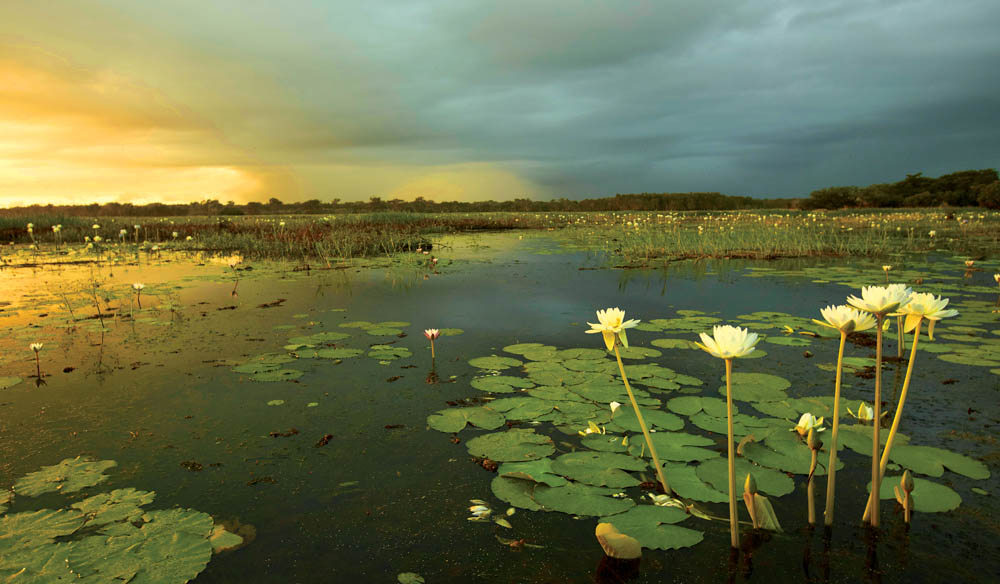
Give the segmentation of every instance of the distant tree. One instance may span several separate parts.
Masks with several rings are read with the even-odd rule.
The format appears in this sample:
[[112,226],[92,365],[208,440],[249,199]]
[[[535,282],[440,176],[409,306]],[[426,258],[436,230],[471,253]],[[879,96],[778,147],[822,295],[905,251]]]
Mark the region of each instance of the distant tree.
[[996,181],[985,185],[978,185],[976,189],[977,197],[977,201],[980,206],[991,209],[1000,209],[1000,181]]
[[829,187],[817,190],[812,192],[809,199],[803,202],[803,208],[810,209],[837,209],[851,207],[857,206],[860,189],[855,186],[841,186],[837,187]]

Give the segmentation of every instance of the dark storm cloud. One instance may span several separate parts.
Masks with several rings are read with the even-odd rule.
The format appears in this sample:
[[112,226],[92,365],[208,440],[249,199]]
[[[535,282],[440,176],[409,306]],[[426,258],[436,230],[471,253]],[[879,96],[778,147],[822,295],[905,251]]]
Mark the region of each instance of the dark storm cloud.
[[[577,197],[620,192],[714,190],[735,194],[800,195],[828,185],[893,181],[912,171],[934,175],[961,169],[997,166],[1000,76],[994,73],[1000,58],[1000,3],[990,0],[957,2],[907,1],[603,2],[582,0],[483,2],[436,0],[385,2],[177,2],[104,4],[96,15],[93,6],[62,2],[65,20],[52,21],[46,11],[25,2],[15,13],[29,30],[59,38],[60,48],[104,66],[147,77],[265,166],[286,169],[304,190],[337,190],[347,198],[366,198],[376,186],[324,183],[322,167],[395,166],[413,169],[484,163],[537,185],[537,195]],[[89,19],[90,27],[73,26],[76,17]]]

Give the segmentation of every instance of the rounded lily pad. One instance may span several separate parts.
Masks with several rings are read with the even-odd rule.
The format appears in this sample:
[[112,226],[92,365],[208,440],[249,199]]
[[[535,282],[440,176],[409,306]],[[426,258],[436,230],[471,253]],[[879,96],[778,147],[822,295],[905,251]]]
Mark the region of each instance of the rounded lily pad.
[[[914,487],[912,492],[914,508],[917,512],[927,513],[944,512],[956,509],[962,502],[961,496],[951,488],[929,480],[913,477]],[[899,486],[900,476],[884,476],[880,488],[880,499],[895,499],[894,488]],[[866,490],[870,492],[871,486],[870,481]]]
[[447,408],[427,417],[427,422],[430,427],[438,431],[451,433],[458,432],[465,428],[467,424],[488,430],[493,430],[503,425],[505,421],[504,415],[490,408],[481,406],[477,407]]
[[327,348],[318,350],[315,352],[315,356],[319,358],[332,359],[336,360],[356,357],[362,354],[364,352],[358,349],[344,348]]
[[649,343],[654,346],[665,349],[698,349],[697,345],[692,341],[684,339],[668,338],[663,338],[659,339],[654,339]]
[[664,474],[672,490],[681,497],[698,501],[719,503],[728,501],[728,495],[714,488],[697,477],[696,466],[680,463],[669,462],[663,465]]
[[[756,401],[771,401],[780,400],[786,397],[785,390],[792,386],[789,381],[779,376],[763,373],[755,373],[737,372],[733,374],[732,382],[733,400],[756,402]],[[726,392],[726,385],[719,387],[719,393],[724,396]],[[721,380],[725,382],[725,376],[722,376]]]
[[20,377],[16,376],[8,376],[4,377],[0,377],[0,390],[6,389],[22,382],[24,380]]
[[304,371],[293,369],[275,369],[275,370],[255,372],[249,376],[249,380],[264,382],[270,382],[289,381],[297,379],[303,375]]
[[463,329],[455,328],[444,328],[439,330],[440,335],[445,337],[452,336],[462,335],[465,331]]
[[[748,473],[752,473],[757,483],[759,490],[768,494],[779,497],[790,493],[794,490],[794,481],[784,473],[779,471],[754,465],[741,458],[735,459],[736,479],[738,485],[742,483]],[[719,457],[699,464],[696,471],[698,477],[719,491],[728,493],[728,459]]]
[[631,346],[631,347],[620,349],[619,353],[622,359],[638,359],[653,358],[661,356],[661,352],[655,349],[644,347]]
[[475,378],[470,383],[471,386],[482,391],[493,393],[511,393],[521,389],[536,387],[533,382],[524,378],[512,376],[503,376],[498,375]]
[[[683,428],[684,422],[681,418],[672,413],[656,409],[641,408],[641,412],[648,428],[670,431],[675,431]],[[611,420],[609,426],[633,432],[642,432],[633,408],[623,407],[616,411]]]
[[473,456],[489,458],[498,462],[535,460],[546,457],[555,451],[555,447],[552,441],[548,436],[536,434],[534,429],[513,428],[507,431],[477,436],[466,443],[467,450]]
[[542,483],[553,487],[565,485],[567,480],[553,471],[552,460],[548,458],[538,460],[523,462],[504,462],[497,470],[498,476],[524,480],[538,483]]
[[[716,445],[714,440],[703,436],[679,432],[657,432],[651,434],[651,439],[658,455],[661,460],[687,462],[714,459],[720,455],[717,451],[703,447]],[[636,437],[630,440],[629,453],[633,455],[651,456],[643,439]]]
[[635,477],[623,471],[628,470],[639,471],[648,468],[648,462],[627,455],[608,452],[580,451],[565,454],[555,459],[551,466],[553,472],[577,481],[591,485],[621,488],[638,485],[640,481]]
[[541,510],[542,506],[531,497],[536,484],[533,480],[526,480],[518,478],[513,478],[501,476],[496,476],[491,483],[491,490],[496,497],[506,502],[515,507],[530,510]]
[[958,453],[935,447],[903,444],[898,446],[894,446],[890,453],[890,459],[898,464],[915,472],[935,477],[942,477],[945,466],[952,471],[970,478],[980,480],[989,478],[991,473],[986,464]]
[[399,347],[391,345],[372,345],[367,356],[381,361],[388,361],[410,357],[412,354],[410,350],[404,347]]
[[601,519],[602,522],[610,523],[623,533],[636,539],[645,548],[666,550],[692,547],[703,540],[703,532],[675,525],[689,517],[683,510],[672,507],[663,507],[652,505],[639,505],[623,513]]
[[72,493],[102,483],[109,478],[104,471],[117,465],[116,461],[110,460],[95,461],[89,458],[79,456],[75,458],[68,458],[55,465],[45,466],[39,470],[28,474],[22,477],[15,482],[13,489],[19,495],[32,497],[51,492]]
[[541,505],[543,510],[558,511],[574,515],[603,516],[621,513],[635,506],[635,502],[630,499],[619,499],[610,497],[616,490],[570,482],[560,487],[549,487],[542,484],[536,485],[532,494],[533,499]]
[[480,369],[493,370],[502,370],[523,365],[523,362],[513,358],[496,356],[474,358],[469,360],[469,364]]

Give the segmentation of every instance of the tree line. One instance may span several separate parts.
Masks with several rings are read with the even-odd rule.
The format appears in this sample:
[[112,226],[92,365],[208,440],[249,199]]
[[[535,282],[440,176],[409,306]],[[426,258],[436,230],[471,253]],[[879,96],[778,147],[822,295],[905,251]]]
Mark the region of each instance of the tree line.
[[154,203],[142,205],[115,202],[83,205],[35,205],[0,209],[0,216],[13,217],[39,214],[86,217],[238,216],[243,215],[362,213],[375,212],[404,212],[427,213],[478,212],[677,211],[714,210],[811,209],[835,209],[861,207],[885,207],[980,206],[995,209],[1000,208],[1000,180],[995,169],[960,171],[934,178],[912,173],[897,183],[873,184],[865,187],[849,186],[829,187],[813,191],[808,198],[762,198],[728,195],[716,192],[616,194],[612,197],[594,197],[575,200],[560,198],[545,201],[522,198],[507,201],[437,202],[419,196],[410,201],[372,196],[366,201],[318,200],[288,203],[272,197],[267,202],[225,203],[210,199],[183,204]]

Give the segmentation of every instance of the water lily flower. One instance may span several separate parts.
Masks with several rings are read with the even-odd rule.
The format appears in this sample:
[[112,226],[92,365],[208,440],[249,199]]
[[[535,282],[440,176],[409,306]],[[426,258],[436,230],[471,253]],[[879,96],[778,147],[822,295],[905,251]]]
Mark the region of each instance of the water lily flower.
[[29,345],[30,349],[37,353],[42,349],[43,345],[44,344],[40,342],[36,342]]
[[825,430],[822,426],[824,419],[823,417],[817,418],[809,412],[802,414],[796,426],[790,430],[797,431],[801,436],[805,437],[809,432],[811,430],[815,429],[816,432],[821,432]]
[[102,241],[102,237],[98,235],[93,236],[93,240],[95,243],[99,243]]
[[996,273],[995,275],[994,273],[994,279],[1000,286],[1000,273]]
[[935,322],[941,319],[958,315],[958,310],[944,308],[949,304],[949,299],[943,299],[939,295],[936,299],[932,293],[914,293],[907,304],[900,309],[899,313],[905,316],[905,331],[912,331],[921,319],[929,320],[928,329],[928,336],[933,341],[933,330]]
[[974,265],[974,260],[965,260],[965,266],[968,268],[972,268]]
[[426,329],[424,332],[425,337],[429,340],[434,340],[440,337],[440,331],[437,329]]
[[705,333],[700,333],[701,343],[695,342],[696,345],[713,356],[723,359],[728,359],[746,356],[755,350],[755,346],[759,339],[757,333],[750,333],[748,329],[727,325],[713,327],[713,338]]
[[52,230],[54,233],[58,233],[61,231],[62,227],[62,224],[52,225]]
[[192,241],[194,239],[193,236],[189,235],[187,237],[186,235],[185,241]]
[[119,234],[122,238],[123,237],[127,234],[127,229],[123,229],[120,229]]
[[142,283],[133,283],[132,286],[135,290],[141,290],[144,288],[144,284]]
[[175,231],[173,231],[172,234],[172,238],[175,239],[179,236],[179,232]]
[[612,416],[621,405],[622,404],[616,401],[613,401],[609,403],[612,414]]
[[812,318],[813,322],[826,327],[835,329],[846,333],[863,331],[871,329],[876,326],[876,320],[870,313],[864,313],[847,305],[831,306],[821,309],[821,313],[826,323]]
[[848,406],[848,414],[863,422],[872,421],[874,418],[874,410],[863,401],[860,401],[857,412],[852,411]]
[[891,265],[883,265],[882,267],[883,271],[887,272],[891,270],[892,270],[893,266]]
[[936,236],[936,231],[934,230],[930,230],[928,233],[929,237],[931,237],[932,238]]
[[891,284],[887,286],[875,286],[863,287],[861,298],[852,295],[847,298],[847,303],[861,311],[869,312],[879,317],[883,317],[889,313],[895,312],[907,303],[912,293],[911,289],[902,284]]
[[100,229],[100,225],[98,224],[93,224],[92,227],[95,231],[96,230]]
[[606,429],[597,425],[592,421],[588,421],[588,426],[585,430],[578,431],[578,435],[585,436],[592,434],[597,434],[606,435]]
[[635,327],[640,321],[635,319],[624,321],[625,312],[619,308],[615,308],[609,308],[603,311],[599,310],[595,312],[600,323],[586,323],[592,327],[585,333],[602,333],[608,352],[615,348],[615,339],[618,338],[623,346],[628,349],[628,344],[625,329]]

